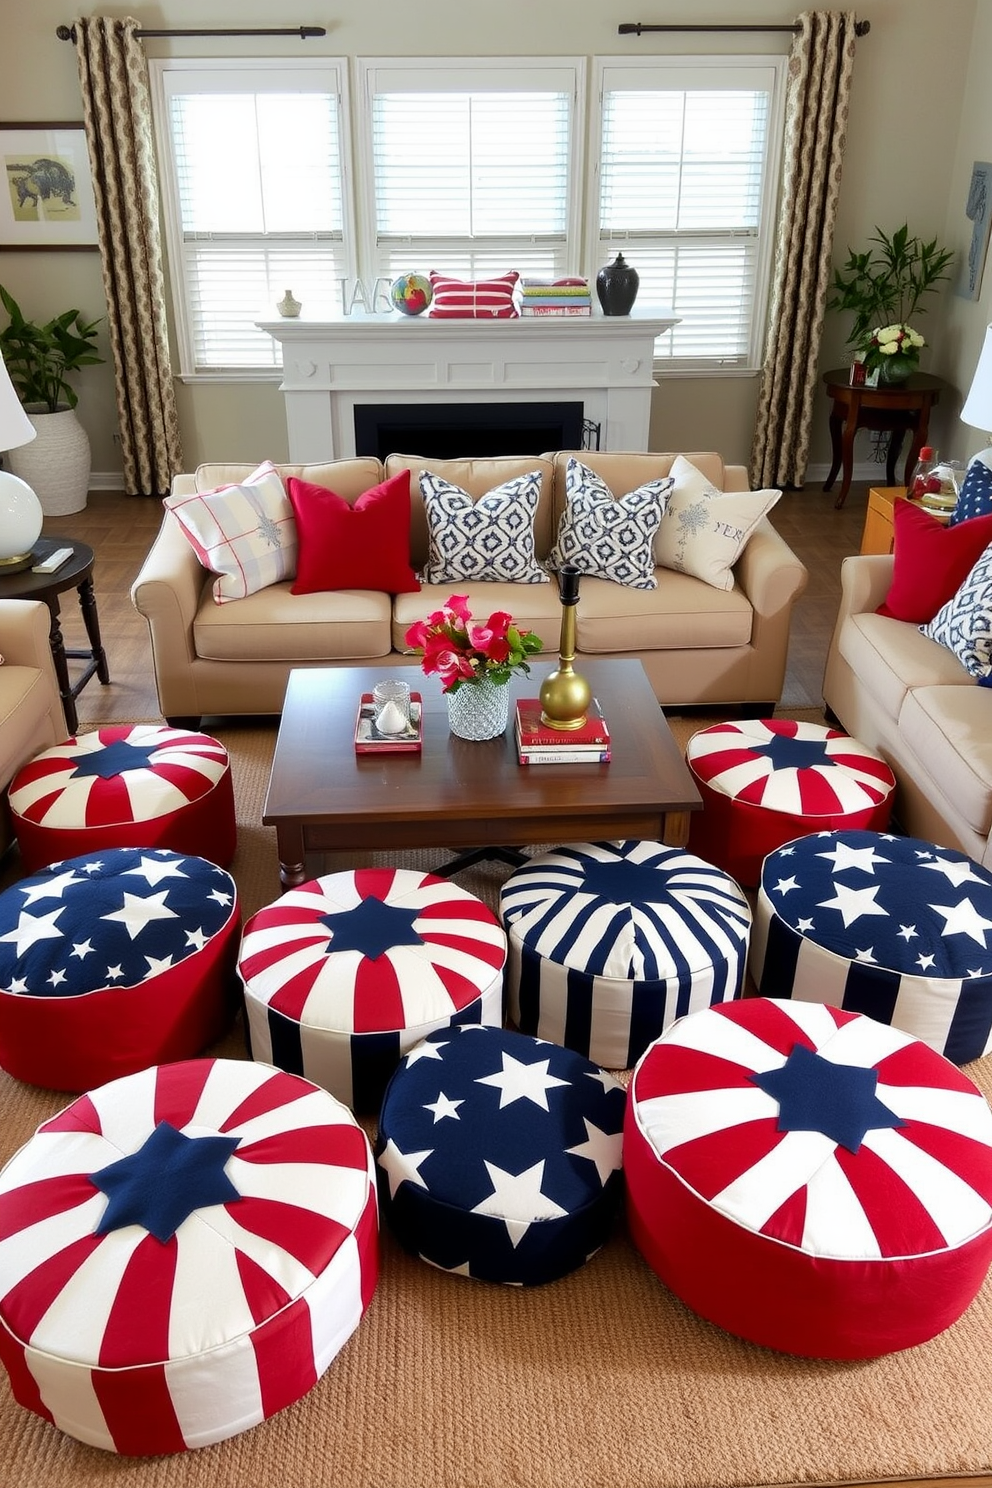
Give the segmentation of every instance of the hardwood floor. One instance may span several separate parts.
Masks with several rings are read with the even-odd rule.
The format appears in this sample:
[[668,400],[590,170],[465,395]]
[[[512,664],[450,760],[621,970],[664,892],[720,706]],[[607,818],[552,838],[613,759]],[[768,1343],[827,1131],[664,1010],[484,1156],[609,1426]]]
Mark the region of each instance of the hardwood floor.
[[[78,696],[79,728],[159,716],[146,623],[130,604],[129,589],[160,526],[161,504],[155,499],[128,497],[119,493],[92,493],[85,511],[45,521],[45,535],[70,537],[88,543],[95,551],[94,580],[101,631],[109,662],[111,683],[105,688],[92,678]],[[788,668],[782,701],[783,708],[820,707],[822,673],[840,594],[840,567],[843,557],[859,550],[867,500],[867,485],[854,485],[842,510],[834,510],[833,497],[815,487],[784,493],[770,518],[809,570],[809,585],[793,611]],[[85,635],[72,591],[62,597],[61,622],[68,649],[86,646]]]

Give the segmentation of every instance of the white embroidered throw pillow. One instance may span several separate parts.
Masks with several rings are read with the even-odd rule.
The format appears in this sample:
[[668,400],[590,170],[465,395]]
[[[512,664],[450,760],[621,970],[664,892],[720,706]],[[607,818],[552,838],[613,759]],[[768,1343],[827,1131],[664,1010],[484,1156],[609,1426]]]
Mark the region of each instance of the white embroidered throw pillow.
[[711,484],[700,471],[682,456],[677,456],[670,471],[673,483],[654,546],[655,560],[659,566],[691,575],[718,589],[730,590],[734,583],[732,570],[758,523],[774,506],[782,494],[779,490],[724,493]]
[[173,513],[203,566],[218,575],[213,586],[213,596],[218,605],[241,598],[296,575],[297,531],[293,509],[273,462],[264,462],[242,482],[208,491],[164,497],[164,506]]
[[992,686],[992,544],[979,558],[954,596],[944,604],[931,621],[919,627],[922,633],[951,650],[971,675],[977,678],[981,686]]
[[425,583],[436,584],[465,580],[524,583],[548,583],[548,575],[536,560],[534,535],[534,521],[541,493],[542,473],[536,470],[511,479],[475,500],[461,488],[427,470],[420,472],[419,481],[429,528],[428,560],[422,577]]
[[630,588],[654,589],[656,584],[653,546],[672,481],[667,477],[651,481],[621,497],[615,497],[603,478],[572,456],[566,464],[566,507],[560,520],[556,543],[549,559],[549,567],[559,568],[566,563],[574,564],[581,574],[605,579]]

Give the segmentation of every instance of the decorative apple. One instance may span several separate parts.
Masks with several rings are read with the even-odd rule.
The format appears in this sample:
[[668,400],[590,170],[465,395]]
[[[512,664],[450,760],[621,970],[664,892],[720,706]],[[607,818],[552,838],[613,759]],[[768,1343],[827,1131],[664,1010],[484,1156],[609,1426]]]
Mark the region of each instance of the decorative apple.
[[428,279],[421,274],[411,273],[398,277],[391,286],[390,296],[393,306],[404,314],[413,316],[422,313],[430,304],[432,297],[432,288]]

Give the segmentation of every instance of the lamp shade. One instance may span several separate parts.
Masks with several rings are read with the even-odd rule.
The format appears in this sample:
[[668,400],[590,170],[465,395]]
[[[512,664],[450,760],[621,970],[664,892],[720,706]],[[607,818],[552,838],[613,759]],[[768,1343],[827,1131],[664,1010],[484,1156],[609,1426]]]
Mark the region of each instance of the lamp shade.
[[5,365],[0,358],[0,452],[15,448],[27,443],[36,437],[36,431],[24,410],[18,398]]
[[[960,415],[962,422],[992,435],[992,324],[987,328],[984,342],[968,394]],[[992,465],[992,446],[976,455],[974,459],[982,459],[985,464]]]

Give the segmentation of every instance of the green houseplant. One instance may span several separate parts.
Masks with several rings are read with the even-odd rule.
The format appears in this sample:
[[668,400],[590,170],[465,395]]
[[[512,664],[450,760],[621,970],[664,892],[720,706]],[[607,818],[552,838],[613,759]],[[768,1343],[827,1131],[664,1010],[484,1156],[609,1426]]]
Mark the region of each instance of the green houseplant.
[[[909,323],[912,317],[925,311],[922,300],[948,278],[953,252],[938,246],[936,238],[927,242],[910,233],[906,223],[889,235],[876,225],[868,250],[859,253],[849,248],[847,261],[834,272],[827,309],[854,313],[854,318],[847,340],[856,355],[891,375],[890,380],[898,380],[915,368],[924,339]],[[891,346],[898,338],[899,350],[894,356],[881,351],[881,345]],[[877,334],[882,330],[894,333],[887,336]]]

